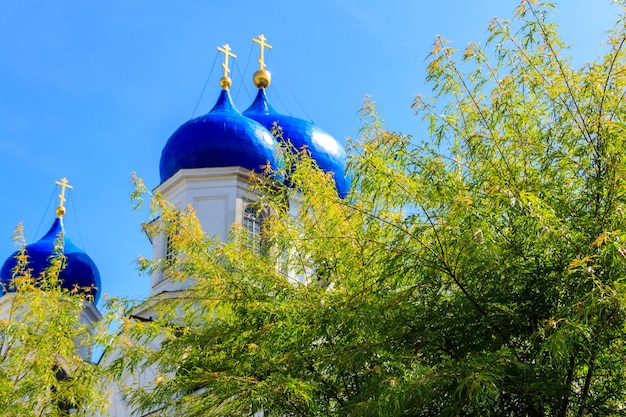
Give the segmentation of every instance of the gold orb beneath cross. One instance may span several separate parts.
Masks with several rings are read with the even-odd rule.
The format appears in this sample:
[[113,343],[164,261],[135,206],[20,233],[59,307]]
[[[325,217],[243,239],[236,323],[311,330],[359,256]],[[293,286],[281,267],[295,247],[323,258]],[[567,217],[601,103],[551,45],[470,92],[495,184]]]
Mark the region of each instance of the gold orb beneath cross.
[[230,78],[225,76],[220,79],[220,86],[225,90],[229,89],[232,83]]
[[258,69],[253,75],[253,81],[254,85],[258,88],[266,88],[270,85],[271,81],[271,76],[270,72],[265,69]]
[[66,209],[62,206],[60,206],[56,208],[56,214],[58,218],[62,218],[65,214],[66,213]]

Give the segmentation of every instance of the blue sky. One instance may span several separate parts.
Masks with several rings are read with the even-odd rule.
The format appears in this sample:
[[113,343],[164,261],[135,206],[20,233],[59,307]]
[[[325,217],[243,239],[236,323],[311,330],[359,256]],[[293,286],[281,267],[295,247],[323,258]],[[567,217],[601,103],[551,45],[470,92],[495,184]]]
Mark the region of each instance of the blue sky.
[[[266,57],[273,79],[267,95],[278,111],[311,120],[341,141],[358,135],[358,110],[366,93],[372,96],[389,129],[420,136],[424,131],[410,107],[414,95],[430,91],[424,80],[427,55],[438,33],[460,48],[486,38],[486,29],[492,16],[511,18],[518,0],[389,0],[246,1],[215,2],[211,1],[120,0],[100,1],[70,0],[0,0],[0,262],[15,250],[10,238],[15,226],[22,221],[30,244],[40,238],[52,224],[57,200],[54,182],[66,176],[72,186],[64,228],[72,240],[92,257],[101,271],[104,293],[119,296],[145,296],[149,291],[149,278],[138,274],[133,260],[139,255],[150,256],[150,245],[139,229],[145,214],[132,212],[130,174],[135,170],[151,189],[159,184],[158,165],[162,147],[177,127],[195,115],[205,114],[213,105],[219,93],[220,72],[216,48],[228,42],[238,58],[232,72],[232,94],[239,111],[247,108],[256,93],[251,81],[259,48],[250,41],[262,32],[273,47]],[[620,8],[606,0],[562,0],[556,17],[565,41],[574,45],[572,52],[578,65],[596,58]]]

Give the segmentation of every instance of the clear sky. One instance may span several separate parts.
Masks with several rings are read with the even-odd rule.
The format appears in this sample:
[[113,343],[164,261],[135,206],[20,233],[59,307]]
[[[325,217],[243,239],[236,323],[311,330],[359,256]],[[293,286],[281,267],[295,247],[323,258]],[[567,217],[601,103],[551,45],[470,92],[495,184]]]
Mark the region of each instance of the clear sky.
[[[240,112],[249,106],[256,91],[250,79],[257,68],[258,47],[250,41],[262,32],[273,47],[265,59],[274,79],[267,95],[278,111],[311,120],[341,141],[358,135],[359,122],[357,112],[366,93],[373,97],[389,129],[419,136],[424,132],[410,107],[414,95],[430,91],[424,80],[427,55],[438,33],[458,47],[486,39],[486,29],[492,16],[510,18],[519,0],[420,0],[212,1],[120,0],[98,1],[72,0],[0,0],[0,263],[16,249],[9,238],[18,222],[23,222],[29,244],[40,238],[52,224],[57,200],[54,182],[66,176],[72,186],[65,223],[66,234],[95,260],[102,276],[103,293],[119,296],[146,296],[150,278],[138,274],[133,260],[139,255],[151,256],[150,245],[139,229],[145,214],[132,212],[130,174],[135,170],[151,189],[159,184],[158,164],[163,145],[178,126],[194,116],[209,112],[219,94],[220,71],[216,48],[228,42],[238,58],[232,72],[232,95]],[[556,17],[579,65],[596,58],[620,9],[608,0],[561,0]]]

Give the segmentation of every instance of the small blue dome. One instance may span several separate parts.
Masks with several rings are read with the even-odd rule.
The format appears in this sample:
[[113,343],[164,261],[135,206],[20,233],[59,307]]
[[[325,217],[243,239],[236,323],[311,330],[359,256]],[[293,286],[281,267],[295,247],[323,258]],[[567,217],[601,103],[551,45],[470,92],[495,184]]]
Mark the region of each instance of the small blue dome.
[[[56,218],[50,230],[38,241],[25,247],[28,258],[27,268],[32,270],[32,276],[36,278],[50,265],[50,258],[55,255],[55,243],[60,236],[63,240],[63,252],[66,258],[66,265],[59,275],[62,287],[69,290],[80,289],[81,293],[93,296],[94,305],[98,300],[101,281],[99,272],[95,264],[89,256],[73,244],[69,238],[65,236],[61,218]],[[15,252],[12,256],[5,261],[0,270],[0,282],[6,291],[13,291],[10,286],[13,276],[13,270],[17,263],[15,256],[19,253]]]
[[276,141],[268,130],[260,124],[253,120],[245,117],[235,108],[228,90],[222,90],[217,102],[211,111],[205,115],[191,120],[180,126],[168,140],[162,152],[160,163],[160,174],[162,183],[181,169],[238,166],[261,173],[265,165],[274,163],[274,154]]
[[344,148],[329,134],[309,121],[278,113],[269,103],[264,89],[259,89],[256,98],[250,107],[244,111],[243,115],[257,121],[271,130],[275,123],[282,129],[282,137],[278,136],[278,140],[289,140],[296,149],[307,148],[310,152],[312,157],[322,171],[333,173],[339,196],[343,198],[347,195],[350,188],[350,182],[345,173],[346,155]]

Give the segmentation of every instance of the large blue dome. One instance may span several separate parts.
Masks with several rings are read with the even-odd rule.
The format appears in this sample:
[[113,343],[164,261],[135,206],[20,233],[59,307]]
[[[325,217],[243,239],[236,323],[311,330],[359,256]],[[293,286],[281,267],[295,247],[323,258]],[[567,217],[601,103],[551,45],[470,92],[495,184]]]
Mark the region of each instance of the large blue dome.
[[265,165],[274,163],[275,139],[267,129],[257,122],[244,116],[235,108],[228,90],[223,89],[216,104],[210,112],[205,115],[191,120],[180,126],[168,140],[162,152],[160,163],[160,173],[162,183],[181,169],[238,166],[261,173]]
[[[62,287],[68,290],[79,289],[81,293],[92,296],[94,304],[98,302],[101,281],[99,272],[95,264],[87,254],[74,245],[68,237],[64,235],[63,225],[61,218],[56,218],[50,230],[38,241],[25,247],[26,254],[28,255],[27,268],[32,270],[31,274],[35,278],[50,266],[50,258],[55,255],[55,242],[61,237],[63,244],[63,252],[66,258],[66,265],[59,275]],[[11,284],[14,269],[17,263],[16,256],[19,252],[15,252],[12,256],[5,261],[0,270],[0,282],[5,290],[12,291]]]
[[271,130],[276,123],[282,130],[282,137],[278,136],[279,140],[289,140],[296,149],[307,148],[320,169],[326,172],[333,173],[338,192],[342,198],[346,196],[350,188],[350,182],[345,173],[346,153],[342,146],[329,134],[309,121],[278,113],[269,103],[264,89],[260,88],[254,101],[250,107],[244,111],[243,115],[257,121]]

